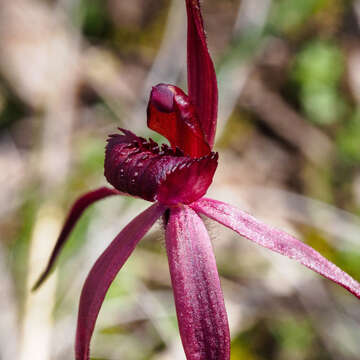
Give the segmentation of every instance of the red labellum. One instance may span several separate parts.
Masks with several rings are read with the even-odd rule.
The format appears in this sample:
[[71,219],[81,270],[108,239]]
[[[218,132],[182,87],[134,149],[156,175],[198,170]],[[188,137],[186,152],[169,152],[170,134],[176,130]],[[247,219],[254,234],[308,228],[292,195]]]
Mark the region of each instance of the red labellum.
[[185,155],[181,150],[171,148],[163,144],[161,148],[153,141],[141,138],[126,130],[121,129],[124,134],[111,135],[106,148],[105,165],[105,178],[117,189],[128,194],[142,198],[149,201],[157,201],[168,205],[180,203],[188,204],[197,200],[205,194],[212,181],[217,165],[218,157],[216,153],[209,153],[205,156],[195,159]]
[[148,106],[147,114],[148,118],[148,127],[166,137],[174,149],[177,147],[183,150],[186,155],[197,158],[208,154],[211,150],[204,137],[195,107],[191,104],[186,94],[179,88],[175,86],[163,84],[159,84],[152,89]]
[[175,204],[178,203],[189,204],[203,196],[210,185],[217,166],[218,154],[216,153],[210,153],[209,155],[199,159],[193,159],[183,163],[173,169],[171,173],[167,175],[166,180],[159,186],[157,200],[161,203]]

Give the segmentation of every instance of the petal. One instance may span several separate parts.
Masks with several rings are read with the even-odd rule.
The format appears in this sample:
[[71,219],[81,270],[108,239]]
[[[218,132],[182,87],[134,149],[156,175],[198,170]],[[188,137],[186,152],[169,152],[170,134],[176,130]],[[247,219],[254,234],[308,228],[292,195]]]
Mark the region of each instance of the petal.
[[165,209],[157,204],[154,204],[131,221],[117,236],[98,259],[91,270],[83,287],[80,299],[76,337],[76,345],[75,349],[76,355],[76,360],[89,360],[89,347],[91,338],[97,317],[107,291],[113,280],[134,249],[137,244],[161,215],[163,214]]
[[39,278],[31,290],[35,291],[44,281],[50,273],[57,258],[67,239],[73,228],[84,211],[92,204],[97,201],[113,195],[124,195],[117,190],[104,187],[98,189],[87,193],[81,196],[73,205],[64,224],[56,243],[49,260],[46,268]]
[[204,198],[191,205],[195,211],[203,214],[213,219],[230,228],[246,238],[264,247],[298,261],[302,264],[329,279],[340,285],[359,298],[360,298],[360,284],[351,277],[310,247],[288,234],[284,232],[271,227],[257,220],[248,214],[228,204],[214,200]]
[[157,200],[164,204],[172,204],[180,202],[187,203],[197,200],[206,193],[207,189],[211,182],[217,166],[217,154],[211,153],[201,158],[196,159],[186,156],[178,149],[174,151],[164,144],[161,149],[152,140],[148,141],[138,137],[126,130],[122,130],[125,135],[111,135],[106,149],[105,164],[105,175],[108,181],[117,189],[132,195],[137,196],[149,201]]
[[188,360],[224,360],[230,358],[230,337],[226,311],[212,247],[207,231],[201,219],[193,210],[186,206],[170,209],[170,217],[166,227],[166,246],[180,332],[183,345]]
[[213,147],[216,128],[218,102],[218,93],[216,77],[214,66],[208,51],[205,33],[204,32],[203,21],[200,9],[199,0],[186,0],[188,20],[187,60],[188,64],[188,85],[189,97],[192,103],[196,106],[199,116],[201,126],[208,144]]
[[148,121],[147,119],[148,127],[166,137],[174,149],[178,147],[187,155],[197,158],[205,155],[211,152],[209,145],[206,142],[200,126],[199,120],[194,107],[189,101],[188,98],[180,88],[170,85],[160,84],[152,88],[147,111]]

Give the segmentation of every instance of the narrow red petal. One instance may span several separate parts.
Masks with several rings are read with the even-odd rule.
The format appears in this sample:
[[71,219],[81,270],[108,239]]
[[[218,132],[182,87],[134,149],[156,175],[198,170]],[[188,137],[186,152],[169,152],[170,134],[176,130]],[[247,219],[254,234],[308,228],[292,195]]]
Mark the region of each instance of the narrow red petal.
[[188,360],[226,360],[230,358],[230,338],[227,317],[213,250],[207,231],[200,217],[189,207],[184,206],[171,209],[169,221],[166,226],[166,245],[177,314],[182,343]]
[[148,141],[138,137],[126,130],[122,130],[125,135],[114,135],[110,136],[106,150],[105,163],[105,175],[107,179],[116,189],[149,201],[158,201],[168,205],[180,202],[189,203],[198,199],[205,194],[211,182],[217,166],[217,154],[211,153],[197,160],[185,155],[178,149],[174,151],[164,144],[161,149],[152,140]]
[[119,191],[106,187],[102,187],[98,189],[87,193],[81,196],[73,205],[64,224],[56,243],[49,260],[47,266],[32,289],[32,290],[36,290],[45,280],[51,271],[56,260],[68,237],[76,223],[84,211],[91,205],[95,202],[105,198],[109,196],[116,195],[123,195]]
[[89,274],[83,287],[80,299],[75,350],[76,356],[76,360],[89,360],[89,347],[96,320],[107,291],[113,280],[132,252],[137,244],[161,215],[163,214],[165,209],[156,203],[135,218],[121,231],[95,263]]
[[216,75],[213,63],[209,54],[203,25],[203,21],[200,8],[199,0],[186,0],[188,20],[187,60],[188,64],[188,82],[189,96],[192,103],[196,106],[199,116],[201,126],[208,144],[212,148],[214,141],[216,128],[218,104],[218,93]]
[[246,238],[264,247],[298,261],[302,264],[329,279],[340,285],[359,298],[360,298],[360,284],[342,270],[322,256],[315,250],[288,234],[284,232],[269,226],[257,220],[248,214],[228,204],[215,200],[202,198],[191,206],[196,212],[201,213],[213,219],[230,228]]
[[148,127],[166,137],[174,149],[178,147],[187,155],[197,158],[205,155],[211,152],[209,145],[206,143],[199,121],[198,116],[194,107],[189,101],[184,92],[180,88],[170,85],[160,84],[152,88],[147,111],[148,121],[147,119]]

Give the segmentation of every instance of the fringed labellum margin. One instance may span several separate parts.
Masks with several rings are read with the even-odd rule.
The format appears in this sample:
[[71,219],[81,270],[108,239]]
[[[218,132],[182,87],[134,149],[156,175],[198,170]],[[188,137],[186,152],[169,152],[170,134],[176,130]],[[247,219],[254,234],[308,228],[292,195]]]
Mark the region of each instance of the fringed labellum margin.
[[140,138],[125,129],[123,135],[118,134],[110,136],[106,149],[105,166],[105,177],[117,190],[151,201],[158,201],[163,204],[170,205],[180,203],[188,204],[202,197],[210,185],[217,166],[218,154],[211,152],[200,158],[194,158],[187,156],[179,149],[174,150],[164,144],[160,149],[156,143]]

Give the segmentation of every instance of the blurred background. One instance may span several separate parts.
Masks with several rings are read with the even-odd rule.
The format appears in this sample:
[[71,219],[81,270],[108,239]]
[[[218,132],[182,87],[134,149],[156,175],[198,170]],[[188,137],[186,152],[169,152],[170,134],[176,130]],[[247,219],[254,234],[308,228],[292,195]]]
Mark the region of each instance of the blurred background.
[[[78,301],[83,282],[94,261],[126,223],[148,204],[141,200],[113,198],[102,201],[87,211],[73,233],[61,256],[56,270],[40,290],[33,295],[29,290],[46,263],[68,209],[78,195],[105,184],[103,169],[105,138],[119,126],[159,141],[160,137],[146,128],[146,103],[151,86],[161,82],[170,82],[186,88],[186,19],[184,0],[14,0],[0,2],[0,348],[0,359],[39,360],[72,359]],[[203,0],[203,10],[210,50],[217,68],[220,96],[219,118],[216,149],[220,154],[220,164],[209,195],[239,206],[270,224],[283,228],[312,246],[356,278],[360,279],[360,52],[360,1],[342,0]],[[232,360],[356,360],[360,352],[360,316],[358,300],[339,287],[295,263],[253,245],[214,223],[208,221],[222,282],[232,335]],[[98,319],[91,350],[92,359],[105,360],[185,359],[179,338],[162,232],[159,224],[144,238],[111,287]]]

